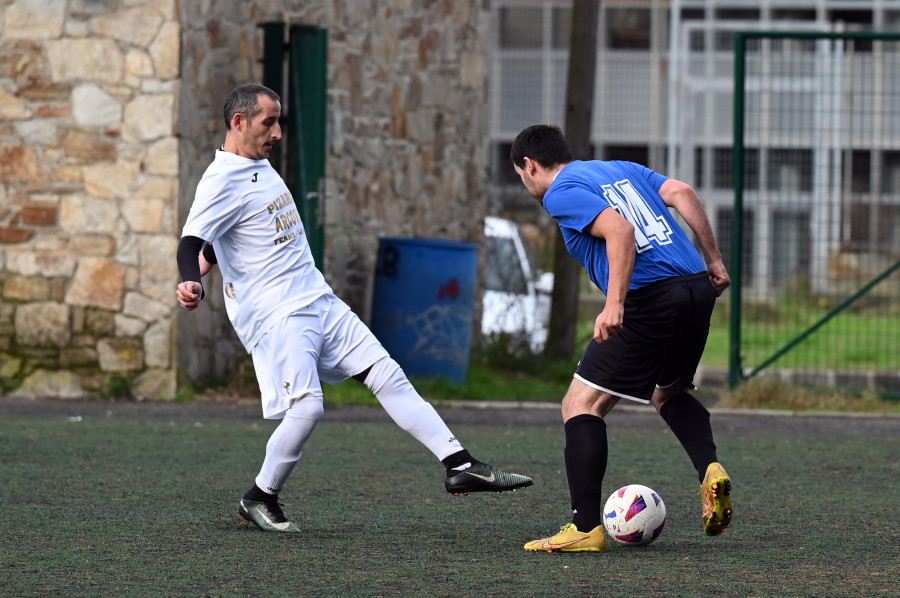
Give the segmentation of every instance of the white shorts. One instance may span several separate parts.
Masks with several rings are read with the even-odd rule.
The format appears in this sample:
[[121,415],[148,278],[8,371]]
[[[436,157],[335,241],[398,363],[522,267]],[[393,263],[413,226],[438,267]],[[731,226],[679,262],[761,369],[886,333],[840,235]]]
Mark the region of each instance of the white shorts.
[[313,303],[292,313],[275,324],[260,340],[251,352],[260,390],[264,419],[281,419],[294,401],[306,399],[323,400],[321,382],[335,384],[361,373],[388,354],[379,341],[345,303],[335,296],[329,294],[316,299]]

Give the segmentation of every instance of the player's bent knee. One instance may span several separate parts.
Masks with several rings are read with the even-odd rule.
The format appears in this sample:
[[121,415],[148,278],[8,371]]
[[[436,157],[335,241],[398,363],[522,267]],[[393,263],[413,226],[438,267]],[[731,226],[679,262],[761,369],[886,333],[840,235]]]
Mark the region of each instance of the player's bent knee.
[[286,417],[318,421],[324,416],[324,409],[323,398],[320,396],[310,396],[299,400],[295,400],[291,405],[285,414]]
[[411,385],[405,374],[396,361],[389,357],[384,357],[371,366],[369,373],[364,382],[366,385],[377,397],[383,393],[394,394],[398,391],[403,390],[411,390]]

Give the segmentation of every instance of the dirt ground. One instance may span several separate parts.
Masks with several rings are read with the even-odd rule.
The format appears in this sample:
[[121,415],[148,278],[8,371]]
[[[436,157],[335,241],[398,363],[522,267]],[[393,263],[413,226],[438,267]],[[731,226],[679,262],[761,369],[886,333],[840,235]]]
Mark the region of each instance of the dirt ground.
[[[146,417],[203,419],[220,418],[261,419],[260,405],[250,400],[234,401],[209,400],[187,403],[145,402],[99,399],[27,399],[0,397],[0,416],[29,415],[43,415],[54,417]],[[712,422],[717,435],[735,431],[749,431],[862,434],[877,436],[900,436],[900,416],[880,414],[816,413],[738,410],[711,408]],[[558,405],[549,403],[487,403],[433,401],[434,405],[449,425],[550,426],[562,427]],[[610,427],[637,428],[657,427],[662,430],[666,425],[650,406],[632,406],[619,404],[607,418]],[[366,422],[391,422],[386,413],[378,407],[330,407],[326,404],[325,421]]]

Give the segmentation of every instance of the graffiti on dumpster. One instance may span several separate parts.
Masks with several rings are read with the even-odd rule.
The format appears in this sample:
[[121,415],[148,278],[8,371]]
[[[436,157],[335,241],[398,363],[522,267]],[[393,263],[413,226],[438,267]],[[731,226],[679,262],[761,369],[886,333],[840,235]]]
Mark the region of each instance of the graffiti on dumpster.
[[462,366],[467,365],[469,334],[459,333],[472,325],[471,311],[464,306],[449,304],[430,306],[420,313],[406,317],[405,324],[415,332],[415,342],[408,352],[418,356],[426,355],[438,360]]

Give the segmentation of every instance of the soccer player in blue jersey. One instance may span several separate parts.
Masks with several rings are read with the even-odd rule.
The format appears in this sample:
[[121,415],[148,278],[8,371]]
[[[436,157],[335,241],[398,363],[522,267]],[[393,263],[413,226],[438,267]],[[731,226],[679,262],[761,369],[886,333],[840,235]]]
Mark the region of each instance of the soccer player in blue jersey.
[[[606,296],[606,303],[595,322],[593,339],[589,342],[561,404],[567,445],[563,451],[574,519],[556,535],[526,543],[526,551],[600,552],[606,548],[602,511],[606,500],[601,488],[608,457],[605,417],[621,398],[643,403],[652,403],[687,452],[700,479],[705,533],[720,535],[731,522],[731,480],[718,462],[708,410],[692,395],[693,379],[706,343],[715,299],[731,284],[707,216],[694,190],[687,184],[628,161],[574,161],[560,128],[537,124],[522,131],[511,146],[511,161],[526,188],[558,223],[567,248]],[[675,208],[693,232],[702,257],[668,209]]]

